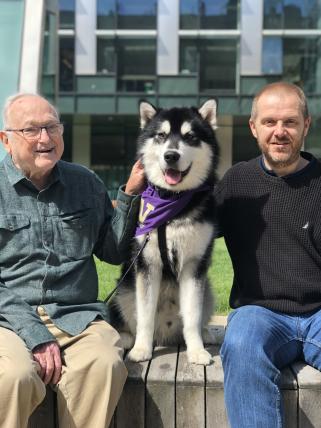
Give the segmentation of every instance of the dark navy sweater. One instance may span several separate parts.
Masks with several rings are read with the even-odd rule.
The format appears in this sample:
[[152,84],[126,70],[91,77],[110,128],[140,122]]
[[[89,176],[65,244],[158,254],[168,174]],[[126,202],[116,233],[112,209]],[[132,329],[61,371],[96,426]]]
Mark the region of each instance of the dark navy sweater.
[[312,311],[321,308],[321,163],[310,154],[302,152],[302,156],[310,161],[306,167],[297,173],[282,177],[275,176],[262,168],[261,157],[237,164],[228,171],[216,188],[216,196],[218,207],[218,222],[221,233],[225,238],[226,244],[232,260],[234,271],[234,279],[229,304],[234,308],[249,304],[258,305],[278,311],[297,314]]

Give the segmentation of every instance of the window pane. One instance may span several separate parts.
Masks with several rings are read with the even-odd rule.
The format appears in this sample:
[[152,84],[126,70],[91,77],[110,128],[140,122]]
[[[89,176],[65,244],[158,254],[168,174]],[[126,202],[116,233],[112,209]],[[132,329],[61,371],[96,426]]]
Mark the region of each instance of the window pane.
[[43,58],[43,73],[48,75],[52,75],[56,73],[56,69],[57,47],[56,42],[57,38],[56,19],[56,15],[46,12],[45,29],[44,35]]
[[313,117],[312,121],[307,138],[305,140],[305,150],[309,151],[311,153],[318,158],[321,159],[321,141],[320,137],[321,131],[321,116],[316,116],[318,117]]
[[283,25],[282,26],[283,12],[283,7],[282,0],[265,0],[264,3],[264,25],[263,23],[264,28],[269,29],[281,29]]
[[180,73],[188,74],[192,73],[196,73],[198,68],[197,66],[198,62],[198,52],[197,41],[194,39],[180,39]]
[[154,90],[154,85],[156,70],[156,39],[132,39],[122,38],[118,40],[118,89],[122,91],[128,91],[151,92]]
[[263,40],[262,63],[262,70],[265,75],[281,75],[283,72],[283,46],[281,37],[264,37]]
[[118,8],[117,6],[118,14],[117,27],[120,29],[156,29],[156,20],[157,0],[148,0],[150,1],[142,0],[118,0]]
[[97,28],[100,29],[114,29],[116,26],[116,0],[97,0]]
[[[24,12],[24,1],[17,1],[7,0],[0,2],[0,23],[0,51],[1,53],[0,68],[1,83],[0,88],[0,101],[3,102],[7,96],[17,91],[17,84],[20,78],[20,64],[23,34]],[[5,154],[2,144],[0,146],[0,161]],[[0,116],[0,129],[2,129],[3,124]]]
[[103,180],[108,190],[113,191],[115,196],[120,185],[124,183],[128,178],[131,168],[135,158],[136,150],[136,141],[139,129],[137,116],[106,116],[96,115],[91,117],[91,167]]
[[314,93],[320,91],[321,83],[321,37],[307,37],[305,38],[284,38],[283,42],[284,54],[284,79],[302,85],[306,93]]
[[200,40],[200,80],[201,90],[224,89],[234,90],[236,81],[236,67],[237,45],[237,40],[203,39],[205,40]]
[[75,0],[59,0],[60,18],[60,28],[74,28],[75,26]]
[[106,74],[115,72],[115,44],[114,39],[98,38],[97,41],[97,72],[101,72]]
[[311,29],[316,28],[320,28],[320,0],[284,0],[284,29],[299,28]]
[[46,11],[45,27],[44,36],[43,52],[42,61],[42,75],[41,90],[43,95],[49,97],[54,97],[56,93],[57,71],[57,16],[53,14]]
[[278,29],[282,28],[287,29],[314,29],[321,28],[321,0],[264,0],[264,28],[269,29]]
[[233,29],[237,28],[237,10],[238,0],[201,0],[201,28],[208,29]]
[[63,160],[70,162],[72,162],[72,140],[73,130],[72,132],[73,116],[71,115],[61,115],[61,121],[64,125],[64,132],[63,136],[64,140],[64,151],[62,157]]
[[195,29],[199,28],[199,0],[181,0],[180,3],[180,28],[183,29]]
[[64,91],[74,91],[74,37],[60,37],[60,62],[59,73],[60,71],[59,80],[59,90],[63,92]]

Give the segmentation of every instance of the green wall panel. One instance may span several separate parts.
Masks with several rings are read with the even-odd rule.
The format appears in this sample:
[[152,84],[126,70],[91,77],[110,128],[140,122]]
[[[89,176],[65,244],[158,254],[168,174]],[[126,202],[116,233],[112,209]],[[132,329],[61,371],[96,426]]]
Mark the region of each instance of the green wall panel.
[[111,114],[115,113],[115,98],[111,97],[103,96],[104,97],[86,96],[87,97],[78,96],[76,100],[76,113],[97,114]]
[[103,93],[114,93],[116,90],[116,80],[114,77],[100,76],[77,76],[76,80],[77,82],[77,90],[78,94]]
[[197,107],[198,105],[198,101],[196,96],[194,97],[168,97],[162,96],[164,97],[159,97],[159,106],[163,108],[180,107],[188,107],[193,106]]
[[139,114],[139,104],[140,100],[144,99],[144,100],[148,101],[154,105],[156,104],[156,98],[154,97],[147,97],[143,96],[139,97],[119,96],[118,99],[118,106],[117,113],[128,114]]
[[194,94],[198,94],[198,81],[196,76],[186,77],[188,76],[171,77],[165,76],[167,77],[158,77],[158,84],[159,94],[181,95],[188,94],[186,95]]
[[71,114],[75,113],[75,97],[73,96],[64,96],[60,95],[58,99],[58,109],[61,114]]

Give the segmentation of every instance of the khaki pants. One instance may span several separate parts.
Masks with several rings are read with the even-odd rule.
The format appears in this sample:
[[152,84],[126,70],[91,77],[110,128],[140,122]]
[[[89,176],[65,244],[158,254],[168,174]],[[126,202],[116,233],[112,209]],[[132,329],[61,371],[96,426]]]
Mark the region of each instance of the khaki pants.
[[[108,324],[102,320],[92,322],[87,329],[77,336],[71,336],[56,327],[40,307],[38,313],[49,330],[56,338],[61,350],[63,364],[61,380],[54,388],[57,393],[59,428],[108,428],[125,382],[127,371],[122,359],[122,350],[119,343],[119,334]],[[29,417],[45,396],[46,388],[37,373],[37,364],[32,360],[32,355],[23,342],[14,332],[0,327],[0,428],[26,428]]]

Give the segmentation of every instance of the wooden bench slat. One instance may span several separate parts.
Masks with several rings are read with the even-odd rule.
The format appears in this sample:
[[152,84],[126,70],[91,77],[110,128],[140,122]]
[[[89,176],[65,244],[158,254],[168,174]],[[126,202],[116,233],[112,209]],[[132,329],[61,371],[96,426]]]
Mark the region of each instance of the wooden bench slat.
[[305,365],[303,362],[298,362],[292,365],[292,369],[296,375],[299,388],[299,401],[298,424],[299,428],[321,428],[321,373],[317,370],[310,366]]
[[227,418],[224,401],[223,383],[224,379],[221,359],[219,355],[219,346],[207,346],[208,351],[213,355],[214,361],[212,365],[206,367],[206,414],[207,428],[229,428]]
[[117,428],[128,428],[128,421],[130,421],[131,428],[144,428],[145,412],[145,379],[149,368],[150,362],[134,363],[126,358],[125,362],[128,372],[128,378],[116,410],[115,419],[116,423],[115,424]]
[[175,428],[175,381],[177,361],[177,347],[170,348],[160,347],[155,347],[147,378],[146,389],[146,413],[145,428]]
[[177,428],[196,427],[200,428],[205,427],[205,385],[204,366],[190,364],[187,359],[186,348],[182,347],[179,353],[176,382],[176,408]]

